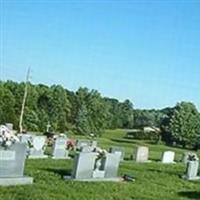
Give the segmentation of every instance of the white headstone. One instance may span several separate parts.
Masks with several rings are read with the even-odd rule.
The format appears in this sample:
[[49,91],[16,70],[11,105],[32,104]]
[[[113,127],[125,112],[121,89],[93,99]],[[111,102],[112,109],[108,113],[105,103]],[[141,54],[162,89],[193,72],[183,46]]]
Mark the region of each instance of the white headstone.
[[33,147],[31,149],[30,147],[29,158],[46,158],[49,156],[45,155],[44,154],[44,149],[46,138],[45,136],[34,136],[32,139],[32,143]]
[[38,150],[42,149],[45,144],[45,142],[46,138],[42,136],[37,136],[33,138],[33,145],[36,150]]
[[136,157],[135,155],[136,162],[148,162],[149,151],[148,147],[142,146],[141,146],[137,148],[136,153]]
[[171,151],[165,151],[162,156],[162,161],[160,162],[168,164],[172,163],[176,163],[174,162],[175,156],[175,152]]

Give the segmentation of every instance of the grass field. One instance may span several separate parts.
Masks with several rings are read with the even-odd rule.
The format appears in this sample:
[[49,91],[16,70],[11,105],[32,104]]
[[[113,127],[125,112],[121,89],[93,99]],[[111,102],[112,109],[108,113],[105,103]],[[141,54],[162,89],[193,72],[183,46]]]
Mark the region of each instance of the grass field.
[[[180,176],[184,174],[185,167],[181,162],[173,165],[165,165],[157,162],[161,156],[163,150],[172,150],[176,152],[176,160],[179,160],[184,150],[169,147],[162,145],[156,145],[142,141],[126,139],[124,139],[125,132],[121,130],[116,130],[114,131],[107,131],[102,137],[97,139],[100,147],[107,148],[113,145],[124,147],[126,152],[126,160],[121,163],[119,171],[119,175],[128,174],[136,177],[136,182],[106,183],[90,183],[66,181],[63,180],[62,176],[68,174],[72,167],[72,160],[54,160],[50,159],[38,160],[27,160],[26,164],[25,173],[26,175],[34,177],[34,184],[26,186],[4,187],[0,187],[0,200],[82,200],[162,200],[188,200],[192,199],[196,200],[200,200],[200,181],[192,182],[181,179]],[[143,144],[149,146],[151,163],[139,164],[129,159],[135,147]]]

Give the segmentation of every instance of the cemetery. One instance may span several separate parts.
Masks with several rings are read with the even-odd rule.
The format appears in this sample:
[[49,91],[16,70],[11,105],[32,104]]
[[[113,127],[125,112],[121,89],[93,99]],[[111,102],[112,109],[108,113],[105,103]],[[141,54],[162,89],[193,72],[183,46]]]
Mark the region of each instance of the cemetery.
[[200,42],[200,0],[37,0],[0,0],[0,200],[200,200]]
[[[44,147],[44,136],[23,135],[19,135],[19,140],[6,149],[2,147],[0,151],[0,199],[12,199],[12,192],[15,192],[16,200],[35,199],[45,199],[51,197],[50,199],[66,199],[66,197],[70,199],[91,199],[95,196],[95,199],[122,199],[127,200],[133,197],[137,199],[151,199],[148,195],[154,195],[153,199],[159,199],[165,197],[165,199],[191,199],[186,196],[181,195],[189,191],[199,190],[200,184],[199,154],[161,145],[155,145],[149,144],[144,141],[131,139],[132,143],[126,141],[122,138],[127,133],[121,129],[114,131],[109,131],[110,135],[106,134],[101,137],[94,140],[90,140],[83,137],[72,135],[63,136],[62,134],[56,136],[53,144],[51,148],[52,156]],[[70,138],[76,139],[76,149],[72,151],[68,150],[66,145]],[[27,138],[31,141],[37,137],[33,146],[27,147]],[[36,159],[30,159],[31,152],[36,152]],[[112,138],[116,138],[118,142],[113,142]],[[29,154],[26,154],[26,148],[29,148]],[[199,194],[194,193],[194,200]],[[79,187],[79,193],[75,192]],[[94,145],[96,147],[91,149]]]

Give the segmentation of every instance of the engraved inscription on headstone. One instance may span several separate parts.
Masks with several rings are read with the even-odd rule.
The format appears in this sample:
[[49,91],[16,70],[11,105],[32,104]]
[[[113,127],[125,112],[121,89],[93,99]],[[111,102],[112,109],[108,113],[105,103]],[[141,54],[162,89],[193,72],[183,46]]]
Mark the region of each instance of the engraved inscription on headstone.
[[0,159],[1,161],[6,160],[15,160],[15,153],[16,155],[15,151],[5,150],[0,150]]

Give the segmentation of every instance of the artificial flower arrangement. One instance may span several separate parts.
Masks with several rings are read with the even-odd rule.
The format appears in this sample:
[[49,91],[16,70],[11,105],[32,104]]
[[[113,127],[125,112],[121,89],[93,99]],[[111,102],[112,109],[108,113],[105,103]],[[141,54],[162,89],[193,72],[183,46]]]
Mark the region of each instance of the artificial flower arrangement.
[[97,148],[96,147],[96,152],[97,154],[95,162],[95,166],[94,169],[100,170],[102,166],[103,161],[106,157],[107,151],[105,149]]
[[192,153],[191,152],[188,156],[188,161],[198,161],[199,159],[196,154]]
[[4,125],[0,125],[0,146],[4,147],[6,149],[10,147],[13,143],[18,142],[19,142],[19,138],[15,135],[13,131],[9,129]]

